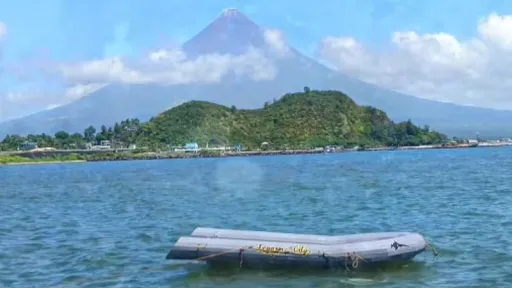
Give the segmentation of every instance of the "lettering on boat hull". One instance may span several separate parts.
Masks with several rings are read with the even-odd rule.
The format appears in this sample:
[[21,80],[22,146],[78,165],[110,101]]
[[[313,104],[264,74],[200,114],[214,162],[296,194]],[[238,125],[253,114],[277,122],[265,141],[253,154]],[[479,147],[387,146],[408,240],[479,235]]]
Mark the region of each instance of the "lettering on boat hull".
[[271,246],[266,246],[261,244],[257,246],[257,250],[262,253],[265,254],[293,254],[306,256],[311,254],[311,250],[305,246],[304,245],[300,245],[294,246],[287,248]]

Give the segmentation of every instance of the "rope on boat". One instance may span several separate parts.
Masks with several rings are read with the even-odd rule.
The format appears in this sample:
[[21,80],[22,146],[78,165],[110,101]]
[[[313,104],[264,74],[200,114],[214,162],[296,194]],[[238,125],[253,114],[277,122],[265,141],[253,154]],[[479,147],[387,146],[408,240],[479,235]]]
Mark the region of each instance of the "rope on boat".
[[238,251],[239,253],[240,262],[239,263],[240,268],[242,267],[243,263],[243,254],[246,249],[251,249],[254,247],[250,246],[246,246],[246,247],[239,248],[225,251],[219,253],[213,254],[208,255],[194,259],[196,261],[203,261],[207,259],[213,258]]
[[245,251],[244,249],[240,249],[239,256],[240,259],[239,266],[241,269],[243,264],[243,258],[244,260],[243,256],[243,252]]
[[345,267],[349,272],[349,262],[347,261],[352,261],[350,266],[354,269],[358,268],[359,266],[359,262],[362,261],[364,262],[365,261],[363,257],[354,252],[351,254],[347,252],[346,256],[345,257]]
[[235,252],[244,253],[242,252],[246,250],[244,249],[251,249],[254,247],[250,246],[245,246],[247,247],[238,248],[221,252],[220,253],[212,254],[196,258],[194,261],[203,261],[207,259],[213,258],[227,254]]
[[425,238],[424,237],[425,244],[426,242],[425,248],[428,249],[432,250],[434,257],[434,258],[439,255],[439,253],[437,249]]

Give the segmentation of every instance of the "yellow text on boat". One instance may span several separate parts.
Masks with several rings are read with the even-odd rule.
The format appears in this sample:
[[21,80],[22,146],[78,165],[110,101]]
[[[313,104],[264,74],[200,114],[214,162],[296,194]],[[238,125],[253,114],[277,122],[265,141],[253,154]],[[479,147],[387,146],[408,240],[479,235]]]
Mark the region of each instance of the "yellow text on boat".
[[271,246],[266,246],[261,244],[257,246],[257,250],[265,254],[290,254],[309,255],[311,254],[311,250],[305,246],[304,245],[300,245],[292,247],[289,248],[289,249],[281,247]]

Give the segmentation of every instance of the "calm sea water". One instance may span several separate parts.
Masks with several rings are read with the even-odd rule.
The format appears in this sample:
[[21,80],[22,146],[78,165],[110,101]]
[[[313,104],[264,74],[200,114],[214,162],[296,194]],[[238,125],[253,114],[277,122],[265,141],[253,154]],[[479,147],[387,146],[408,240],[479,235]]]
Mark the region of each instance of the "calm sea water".
[[[368,287],[512,287],[512,149],[505,148],[378,152],[294,156],[61,164],[0,167],[0,287],[202,287],[354,287],[363,285]],[[201,264],[183,264],[164,259],[172,243],[181,235],[190,233],[197,226],[221,227],[307,233],[342,234],[383,231],[414,231],[422,233],[436,245],[441,254],[434,260],[431,252],[425,252],[405,267],[367,272],[320,272],[213,270]]]

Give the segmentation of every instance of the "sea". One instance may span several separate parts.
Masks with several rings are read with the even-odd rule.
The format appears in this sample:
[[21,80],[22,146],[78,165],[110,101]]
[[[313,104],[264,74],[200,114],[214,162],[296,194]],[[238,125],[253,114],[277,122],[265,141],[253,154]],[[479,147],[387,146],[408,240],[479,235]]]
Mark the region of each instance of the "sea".
[[[512,287],[512,148],[471,148],[443,150],[362,152],[332,154],[109,162],[0,166],[0,287],[89,287],[235,287],[245,288],[268,287],[466,287]],[[166,260],[165,256],[179,236],[189,234],[198,226],[332,235],[369,232],[408,231],[422,233],[437,249],[440,254],[436,257],[429,251],[422,253],[403,266],[362,271],[315,271],[226,269],[209,267],[201,263]]]

